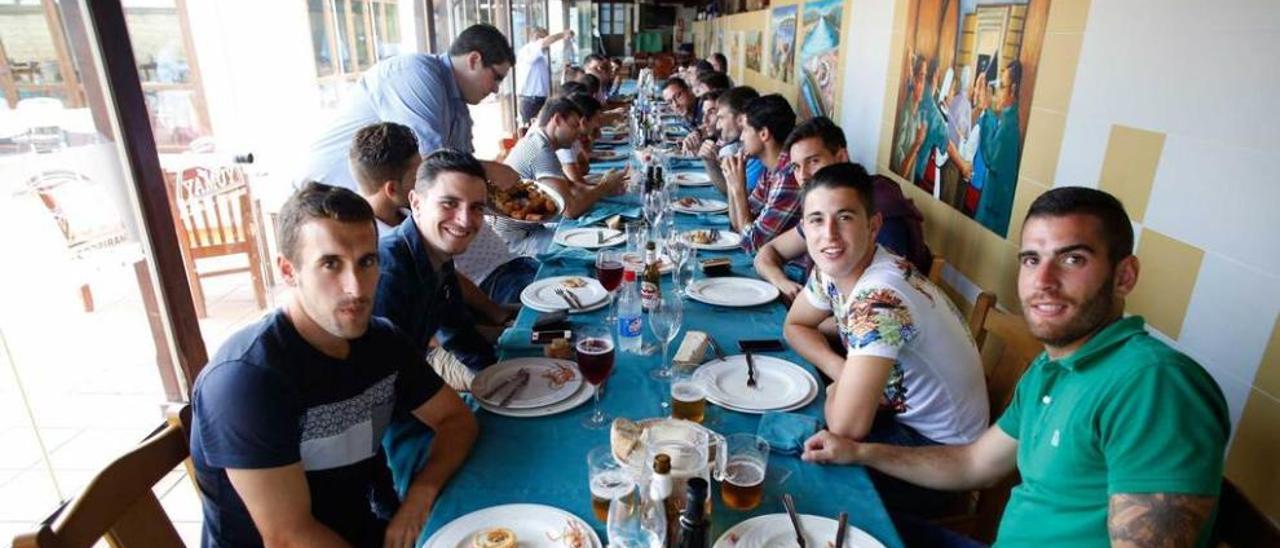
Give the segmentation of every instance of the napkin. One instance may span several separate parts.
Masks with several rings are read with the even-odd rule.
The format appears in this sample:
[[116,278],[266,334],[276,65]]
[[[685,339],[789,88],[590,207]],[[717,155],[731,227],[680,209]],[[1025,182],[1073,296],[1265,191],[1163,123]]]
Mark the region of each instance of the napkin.
[[594,224],[606,219],[615,215],[621,215],[625,217],[635,218],[639,218],[641,214],[640,208],[636,206],[623,203],[601,201],[589,212],[581,216],[577,220],[579,226],[584,226]]
[[669,161],[670,168],[674,170],[696,168],[704,167],[701,159],[693,158],[671,158]]
[[820,425],[819,419],[806,415],[787,412],[775,412],[771,411],[765,413],[761,418],[758,428],[757,435],[766,440],[774,452],[785,454],[800,454],[803,450],[804,442],[819,429]]
[[558,246],[559,249],[539,254],[536,258],[543,263],[550,263],[561,262],[571,260],[594,262],[596,258],[596,251],[575,247]]
[[532,334],[531,328],[525,327],[513,327],[505,330],[498,340],[496,345],[504,359],[511,357],[522,356],[526,356],[535,354],[541,355],[543,346],[532,344],[530,341]]

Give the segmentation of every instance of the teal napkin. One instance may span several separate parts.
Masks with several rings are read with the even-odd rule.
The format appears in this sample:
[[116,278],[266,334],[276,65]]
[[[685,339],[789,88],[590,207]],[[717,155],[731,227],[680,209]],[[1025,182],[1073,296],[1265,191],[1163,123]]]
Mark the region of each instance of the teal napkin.
[[818,430],[820,426],[819,419],[807,415],[785,412],[767,412],[761,418],[758,428],[757,435],[766,440],[774,452],[785,454],[800,454],[803,450],[804,442]]
[[580,227],[597,223],[615,215],[621,215],[625,217],[638,218],[642,215],[639,207],[633,205],[602,200],[589,212],[576,219]]
[[579,260],[593,262],[596,260],[596,251],[575,247],[555,246],[557,249],[540,254],[536,258],[543,263],[553,263],[557,261],[572,260]]
[[542,346],[530,343],[532,329],[527,327],[512,327],[504,331],[497,341],[497,348],[503,359],[520,356],[526,356],[534,354],[542,355]]

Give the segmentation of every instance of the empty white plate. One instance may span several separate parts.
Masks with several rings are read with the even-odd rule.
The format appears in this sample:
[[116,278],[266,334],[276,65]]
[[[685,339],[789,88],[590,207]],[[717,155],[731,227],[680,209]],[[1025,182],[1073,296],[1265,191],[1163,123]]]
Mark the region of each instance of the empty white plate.
[[777,288],[767,282],[750,278],[734,277],[716,277],[700,279],[690,284],[687,290],[688,297],[698,301],[714,305],[734,307],[749,307],[764,304],[772,301],[778,297],[779,293]]
[[508,529],[515,533],[520,548],[562,548],[570,544],[551,538],[560,536],[572,522],[585,536],[586,547],[599,548],[603,545],[592,528],[583,520],[568,512],[554,507],[536,504],[508,504],[478,510],[457,518],[444,526],[426,541],[425,546],[436,548],[471,548],[475,535],[499,527]]
[[618,230],[601,227],[584,227],[561,230],[557,233],[552,241],[566,247],[576,247],[590,249],[608,247],[625,243],[626,239],[624,233]]
[[[520,298],[523,305],[540,312],[551,312],[564,310],[574,313],[596,310],[607,304],[608,293],[596,279],[583,276],[558,276],[535,281],[521,292]],[[571,308],[567,302],[554,290],[558,288],[571,293],[584,305],[582,309]],[[571,287],[565,284],[577,285],[569,280],[577,280],[586,284],[580,287]]]
[[[752,518],[739,523],[724,533],[714,544],[714,548],[797,547],[794,529],[787,514],[771,514]],[[823,548],[833,543],[838,525],[838,520],[805,514],[800,514],[799,518],[807,547]],[[851,525],[847,525],[845,541],[845,548],[883,548],[883,544],[867,533]]]
[[510,381],[516,383],[514,379],[522,369],[528,371],[530,376],[524,387],[519,389],[504,407],[511,409],[527,409],[547,406],[571,398],[580,388],[583,380],[574,362],[542,357],[526,357],[507,360],[489,366],[476,375],[471,385],[471,392],[475,398],[492,406],[499,406],[514,387],[509,385],[490,397],[484,397]]
[[752,354],[756,375],[756,387],[747,386],[748,373],[745,355],[736,355],[706,363],[698,368],[693,376],[703,384],[708,401],[738,411],[753,413],[802,407],[816,397],[817,382],[804,368],[791,362],[770,356]]

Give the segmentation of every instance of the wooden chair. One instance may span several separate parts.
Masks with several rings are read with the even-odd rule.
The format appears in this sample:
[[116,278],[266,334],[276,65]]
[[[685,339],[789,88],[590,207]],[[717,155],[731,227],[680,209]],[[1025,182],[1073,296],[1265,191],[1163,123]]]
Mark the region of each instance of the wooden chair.
[[1257,509],[1230,480],[1223,478],[1219,497],[1217,515],[1211,545],[1225,545],[1234,548],[1275,547],[1280,545],[1280,527]]
[[[989,401],[990,420],[994,422],[1004,412],[1011,400],[1018,381],[1032,362],[1043,350],[1043,344],[1033,336],[1020,316],[996,308],[996,295],[983,291],[978,295],[969,319],[970,330],[984,356],[986,383]],[[965,507],[953,514],[936,519],[937,523],[957,532],[987,543],[993,542],[998,525],[1012,488],[1021,480],[1015,471],[992,487],[975,491],[964,501]]]
[[111,206],[112,201],[103,185],[83,173],[62,169],[41,171],[28,179],[22,192],[32,195],[41,202],[56,224],[66,243],[68,255],[77,268],[83,269],[79,291],[84,311],[91,314],[95,308],[93,294],[88,280],[90,272],[100,268],[128,266],[143,258],[142,248],[130,236],[119,211]]
[[14,538],[14,548],[66,548],[92,546],[105,537],[110,545],[117,548],[144,547],[180,547],[184,544],[153,491],[153,486],[180,464],[187,463],[189,474],[189,428],[191,413],[189,405],[184,405],[169,412],[168,421],[134,449],[109,464],[92,479],[84,490],[61,508],[35,531]]
[[944,257],[940,255],[934,254],[932,260],[927,276],[930,281],[936,285],[943,283],[943,273],[945,269],[946,262]]
[[[204,278],[248,272],[253,283],[257,307],[262,309],[267,307],[264,273],[269,267],[264,261],[260,250],[258,218],[245,171],[237,165],[213,168],[199,167],[186,168],[177,173],[166,173],[173,215],[197,315],[202,318],[207,317],[206,301],[200,279]],[[237,254],[246,254],[248,264],[244,267],[236,267],[202,272],[197,269],[197,260]]]

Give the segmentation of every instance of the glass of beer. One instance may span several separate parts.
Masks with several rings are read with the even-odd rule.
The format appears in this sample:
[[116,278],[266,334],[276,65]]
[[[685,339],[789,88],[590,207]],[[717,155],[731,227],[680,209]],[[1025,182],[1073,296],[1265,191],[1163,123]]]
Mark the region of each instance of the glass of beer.
[[671,385],[671,416],[674,418],[687,420],[703,424],[706,414],[706,406],[705,391],[700,381],[694,379],[690,371],[680,367],[673,368],[673,381]]
[[764,485],[770,447],[767,441],[753,434],[734,434],[726,437],[727,453],[727,462],[721,484],[721,493],[724,504],[729,508],[741,511],[752,510],[762,502]]
[[631,493],[635,486],[634,480],[626,469],[622,468],[612,454],[612,449],[610,445],[602,445],[591,450],[588,455],[589,484],[593,514],[600,523],[607,523],[608,519],[610,504],[615,499],[626,497]]
[[610,425],[609,417],[600,410],[600,396],[601,386],[610,374],[614,366],[615,350],[613,331],[606,326],[598,325],[587,325],[579,328],[576,346],[578,368],[586,381],[594,386],[594,411],[582,421],[588,429],[603,429]]

